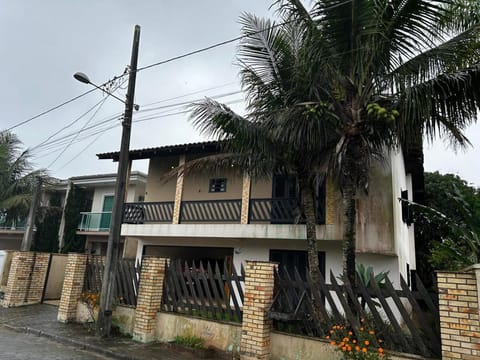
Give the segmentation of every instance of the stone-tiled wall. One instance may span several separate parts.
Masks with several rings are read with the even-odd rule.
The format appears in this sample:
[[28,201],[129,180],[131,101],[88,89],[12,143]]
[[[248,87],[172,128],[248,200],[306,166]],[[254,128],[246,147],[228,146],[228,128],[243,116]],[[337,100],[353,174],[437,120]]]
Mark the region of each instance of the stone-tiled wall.
[[442,349],[442,359],[446,360],[455,359],[459,359],[472,360],[480,358],[480,333],[479,310],[478,285],[477,273],[480,269],[474,268],[467,272],[437,272],[439,295],[439,306]]
[[157,312],[159,311],[163,293],[163,283],[165,272],[166,258],[147,257],[142,260],[142,269],[135,315],[135,321],[133,333],[133,339],[142,342],[150,342],[155,340],[156,318]]
[[272,329],[272,325],[271,320],[267,319],[266,313],[271,305],[273,299],[274,281],[274,272],[276,264],[268,262],[254,261],[246,261],[245,270],[245,280],[244,301],[242,327],[241,344],[242,359],[270,359],[270,333]]
[[81,254],[69,253],[67,262],[61,297],[57,320],[63,322],[68,322],[76,319],[77,307],[77,303],[83,290],[85,271],[86,271],[87,255]]
[[14,252],[12,260],[3,303],[3,307],[13,307],[39,303],[41,302],[46,279],[50,254],[45,253],[23,252]]

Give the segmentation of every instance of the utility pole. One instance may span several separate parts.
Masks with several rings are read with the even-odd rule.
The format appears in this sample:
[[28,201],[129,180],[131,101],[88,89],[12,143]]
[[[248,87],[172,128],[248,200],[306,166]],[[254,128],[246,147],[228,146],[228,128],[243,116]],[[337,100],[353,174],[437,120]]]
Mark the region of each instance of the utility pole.
[[23,238],[21,246],[21,251],[30,251],[32,243],[33,237],[33,230],[35,226],[35,221],[37,209],[40,201],[42,182],[42,178],[39,176],[36,177],[37,182],[34,191],[31,205],[29,211],[26,227]]
[[112,213],[109,237],[108,236],[107,254],[101,289],[99,311],[96,329],[97,336],[108,337],[110,334],[112,318],[112,305],[115,294],[115,283],[118,266],[119,254],[120,237],[123,214],[123,207],[125,190],[127,185],[127,172],[129,161],[129,149],[131,129],[132,115],[134,104],[134,97],[137,67],[138,54],[140,35],[140,26],[136,25],[134,32],[131,59],[129,70],[129,79],[125,105],[125,110],[122,125],[122,136],[115,189]]

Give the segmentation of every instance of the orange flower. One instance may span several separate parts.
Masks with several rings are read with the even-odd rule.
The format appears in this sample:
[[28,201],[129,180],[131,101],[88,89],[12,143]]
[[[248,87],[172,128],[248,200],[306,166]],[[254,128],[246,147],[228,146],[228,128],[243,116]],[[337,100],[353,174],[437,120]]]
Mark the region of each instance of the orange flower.
[[351,352],[350,351],[352,350],[352,347],[351,346],[347,346],[347,351]]
[[327,334],[326,339],[330,339],[330,335],[329,337]]
[[369,333],[370,335],[374,335],[376,333],[372,330],[370,330]]
[[356,345],[358,346],[355,346],[355,350],[358,351],[360,351],[360,346]]
[[366,353],[367,352],[367,348],[363,347],[362,350],[363,353]]
[[384,352],[384,349],[380,347],[378,349],[378,353],[381,354],[385,353]]
[[353,338],[352,343],[356,344],[354,343],[357,343],[357,341],[358,340],[354,339]]
[[346,337],[341,340],[344,342],[348,342],[349,340],[350,339]]
[[364,343],[367,347],[370,343],[369,340],[365,340]]
[[361,326],[359,330],[361,331],[364,331],[364,328],[362,327]]
[[336,342],[335,341],[331,341],[330,344],[331,346],[335,346],[336,344]]
[[353,335],[352,331],[349,331],[348,334],[349,336]]
[[342,352],[345,352],[346,351],[346,347],[344,345],[342,348]]

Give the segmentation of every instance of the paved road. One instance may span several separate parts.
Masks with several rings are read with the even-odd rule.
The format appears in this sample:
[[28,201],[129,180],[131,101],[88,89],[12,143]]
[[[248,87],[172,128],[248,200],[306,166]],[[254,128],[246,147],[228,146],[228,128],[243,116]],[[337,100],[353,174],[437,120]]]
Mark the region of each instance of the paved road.
[[10,330],[0,325],[0,360],[35,360],[39,359],[44,360],[104,360],[109,358],[86,351],[73,348],[53,341],[44,337],[40,337],[32,334],[21,333]]

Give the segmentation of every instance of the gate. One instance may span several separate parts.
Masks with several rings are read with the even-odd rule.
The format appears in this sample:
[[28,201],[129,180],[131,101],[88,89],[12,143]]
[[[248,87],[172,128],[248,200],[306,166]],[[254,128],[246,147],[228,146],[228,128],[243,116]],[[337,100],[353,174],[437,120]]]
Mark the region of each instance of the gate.
[[49,263],[47,270],[47,274],[42,298],[42,302],[49,301],[60,300],[67,261],[67,254],[50,254],[50,258]]

